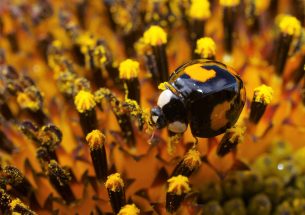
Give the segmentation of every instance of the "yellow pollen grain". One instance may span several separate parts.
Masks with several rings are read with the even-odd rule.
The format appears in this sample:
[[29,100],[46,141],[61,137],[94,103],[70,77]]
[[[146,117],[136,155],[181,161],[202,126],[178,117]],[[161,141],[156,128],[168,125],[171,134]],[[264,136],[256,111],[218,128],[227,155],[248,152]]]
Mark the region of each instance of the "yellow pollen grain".
[[184,72],[188,75],[193,79],[200,82],[205,82],[212,78],[214,78],[216,76],[216,72],[213,70],[208,70],[201,67],[203,65],[199,64],[194,64],[185,68]]
[[76,108],[78,111],[78,112],[82,113],[90,110],[94,108],[96,104],[93,94],[87,91],[81,90],[81,92],[80,90],[76,96],[75,95],[74,101]]
[[293,16],[288,15],[284,15],[280,20],[279,23],[279,27],[281,31],[282,32],[289,35],[294,36],[299,36],[301,33],[301,24],[299,20]]
[[144,55],[149,49],[149,45],[144,42],[144,38],[142,36],[134,45],[134,47],[136,51],[139,56]]
[[192,150],[189,150],[187,154],[185,156],[183,160],[183,163],[191,169],[193,169],[199,167],[201,164],[201,159],[199,151],[195,149],[190,149]]
[[243,140],[246,129],[246,127],[241,125],[236,125],[226,131],[232,134],[231,135],[230,142],[233,142],[237,140],[240,144]]
[[52,46],[58,48],[62,48],[62,44],[61,41],[57,40],[55,40],[52,42]]
[[98,65],[102,65],[107,61],[106,50],[104,46],[100,45],[98,46],[94,49],[94,56],[95,64]]
[[88,50],[89,49],[94,47],[95,43],[95,41],[90,34],[84,33],[86,34],[81,34],[77,37],[76,42],[78,44],[81,46],[81,52],[84,54],[86,54]]
[[19,93],[17,96],[17,101],[21,108],[25,109],[27,108],[33,111],[36,111],[40,109],[40,106],[38,101],[37,101],[26,93]]
[[120,79],[125,79],[129,80],[130,79],[137,78],[139,73],[139,62],[138,62],[134,60],[128,59],[120,63],[119,68],[119,73]]
[[168,85],[170,84],[167,82],[162,82],[164,83],[160,83],[158,86],[158,89],[162,90],[166,90]]
[[143,38],[144,42],[145,43],[149,45],[154,46],[161,45],[167,43],[167,33],[160,27],[156,25],[152,25],[148,30],[144,32]]
[[260,14],[267,9],[268,9],[268,8],[270,4],[270,0],[254,0],[255,4],[254,2],[257,14]]
[[192,2],[190,8],[189,14],[191,18],[196,19],[203,20],[207,19],[211,16],[210,5],[209,1],[207,0],[192,0]]
[[169,183],[169,187],[167,192],[176,194],[177,195],[181,195],[187,193],[191,190],[189,185],[189,181],[187,177],[180,175],[172,177],[166,181]]
[[108,176],[105,184],[106,188],[114,192],[116,192],[120,190],[124,187],[124,183],[119,173],[116,173]]
[[120,210],[118,214],[119,215],[138,215],[140,214],[140,210],[137,208],[135,204],[128,204],[124,206],[120,209]]
[[207,58],[213,56],[215,56],[216,51],[216,47],[215,43],[213,39],[209,37],[204,37],[197,40],[197,45],[195,51],[195,53],[199,54],[202,58]]
[[10,205],[11,210],[14,210],[17,205],[20,205],[26,208],[28,207],[23,203],[22,203],[20,199],[17,198],[17,199],[12,200],[9,205]]
[[93,149],[97,149],[102,147],[105,142],[105,136],[101,131],[97,130],[95,130],[91,131],[88,135],[87,133],[86,140],[88,143],[90,148]]
[[262,85],[254,89],[254,99],[252,99],[256,102],[264,103],[265,104],[269,104],[271,102],[273,95],[273,89],[271,87],[264,85]]
[[220,0],[220,5],[224,6],[225,7],[231,7],[239,5],[240,1],[241,0]]

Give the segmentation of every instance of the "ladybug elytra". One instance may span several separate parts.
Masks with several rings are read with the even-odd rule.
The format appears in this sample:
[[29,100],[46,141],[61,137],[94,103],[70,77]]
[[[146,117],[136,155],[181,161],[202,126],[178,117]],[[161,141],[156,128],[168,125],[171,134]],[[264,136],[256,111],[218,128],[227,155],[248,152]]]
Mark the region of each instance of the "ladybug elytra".
[[234,70],[219,62],[212,60],[193,60],[179,67],[175,71],[170,77],[169,81],[166,85],[166,89],[161,93],[158,99],[157,106],[151,110],[152,119],[157,128],[162,128],[167,126],[170,131],[174,133],[183,133],[187,128],[189,123],[192,134],[196,137],[212,137],[220,134],[235,124],[244,106],[246,97],[243,82]]

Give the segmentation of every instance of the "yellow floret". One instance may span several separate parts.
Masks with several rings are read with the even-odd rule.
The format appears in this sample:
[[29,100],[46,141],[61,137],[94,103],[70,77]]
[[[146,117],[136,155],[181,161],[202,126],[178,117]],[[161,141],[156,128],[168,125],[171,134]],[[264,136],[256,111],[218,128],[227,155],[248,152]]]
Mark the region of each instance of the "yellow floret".
[[285,15],[281,17],[279,23],[279,27],[281,31],[282,32],[289,35],[294,36],[299,36],[301,32],[301,24],[299,20],[293,16],[287,15]]
[[126,60],[120,63],[119,68],[120,75],[120,79],[131,79],[136,78],[138,77],[139,69],[139,62],[129,59]]
[[191,169],[193,169],[199,167],[201,164],[201,159],[199,151],[195,149],[190,149],[192,150],[189,150],[187,154],[185,156],[183,160],[183,163]]
[[189,14],[191,18],[196,19],[202,20],[205,19],[209,18],[211,16],[210,5],[209,1],[207,0],[192,0],[192,2],[190,8]]
[[255,6],[256,12],[258,15],[260,14],[267,9],[268,9],[268,8],[270,4],[270,0],[255,0],[255,4],[254,2]]
[[177,195],[181,195],[187,193],[191,190],[189,185],[189,181],[187,177],[180,175],[172,177],[168,180],[169,184],[168,192],[171,193],[173,193]]
[[225,7],[231,7],[239,5],[240,1],[241,0],[220,0],[220,5],[224,6]]
[[161,45],[167,43],[167,33],[160,27],[156,25],[152,25],[147,31],[145,31],[143,38],[145,43],[150,45],[153,46]]
[[118,214],[119,215],[138,215],[140,214],[140,210],[134,205],[136,204],[128,204],[123,207],[121,209]]
[[216,51],[216,47],[215,43],[213,39],[209,37],[204,37],[197,40],[197,45],[195,51],[195,53],[199,54],[202,58],[207,58],[213,56],[215,56]]
[[96,42],[95,41],[91,35],[86,33],[82,34],[81,34],[77,37],[76,42],[81,48],[81,52],[84,54],[86,54],[88,50],[88,49],[93,48]]
[[105,136],[101,131],[97,130],[95,130],[91,131],[88,135],[87,133],[86,140],[88,143],[90,148],[92,149],[96,149],[101,148],[101,147],[105,142]]
[[94,108],[96,104],[94,97],[91,93],[87,91],[81,90],[81,92],[80,90],[76,96],[75,95],[74,102],[76,107],[78,111],[78,112],[82,113],[90,110]]
[[260,102],[265,104],[269,104],[271,102],[273,94],[273,89],[271,87],[264,85],[262,85],[254,89],[254,101],[256,102]]
[[119,173],[116,173],[108,176],[105,184],[106,188],[114,192],[118,191],[124,187],[124,183]]
[[57,40],[55,40],[52,42],[52,46],[60,49],[62,48],[62,44],[61,41]]
[[232,136],[231,135],[230,141],[233,142],[237,140],[240,144],[243,140],[246,129],[246,127],[241,125],[236,125],[226,131],[229,132],[230,132]]
[[38,101],[34,98],[28,94],[23,92],[17,95],[17,101],[21,108],[25,109],[29,109],[33,111],[36,111],[40,109],[40,105],[39,101]]
[[94,61],[95,61],[94,63],[98,66],[100,66],[104,64],[107,60],[106,50],[104,46],[100,45],[98,46],[94,49]]

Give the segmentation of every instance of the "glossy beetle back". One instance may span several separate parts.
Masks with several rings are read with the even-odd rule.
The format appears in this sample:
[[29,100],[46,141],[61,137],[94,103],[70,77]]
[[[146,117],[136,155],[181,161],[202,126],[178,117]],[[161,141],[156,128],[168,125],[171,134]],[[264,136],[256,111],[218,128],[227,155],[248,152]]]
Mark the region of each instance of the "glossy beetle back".
[[184,102],[188,112],[188,117],[193,135],[199,137],[212,137],[222,133],[228,128],[235,124],[241,112],[245,102],[245,90],[242,81],[236,73],[225,65],[216,61],[204,60],[194,60],[178,68],[172,75],[169,82],[174,89],[174,93],[180,97]]

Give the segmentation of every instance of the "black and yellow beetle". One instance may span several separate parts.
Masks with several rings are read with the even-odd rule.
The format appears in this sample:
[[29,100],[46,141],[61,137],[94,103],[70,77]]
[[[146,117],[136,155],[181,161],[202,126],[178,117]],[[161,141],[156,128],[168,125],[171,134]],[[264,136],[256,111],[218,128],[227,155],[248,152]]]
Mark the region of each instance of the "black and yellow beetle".
[[246,95],[245,89],[242,81],[235,71],[231,68],[219,62],[211,60],[193,60],[179,67],[170,77],[169,81],[166,85],[166,89],[159,96],[156,107],[151,110],[151,117],[157,128],[162,128],[167,126],[170,131],[176,133],[184,133],[189,123],[193,135],[196,137],[212,137],[220,134],[235,124],[242,110],[245,103]]

